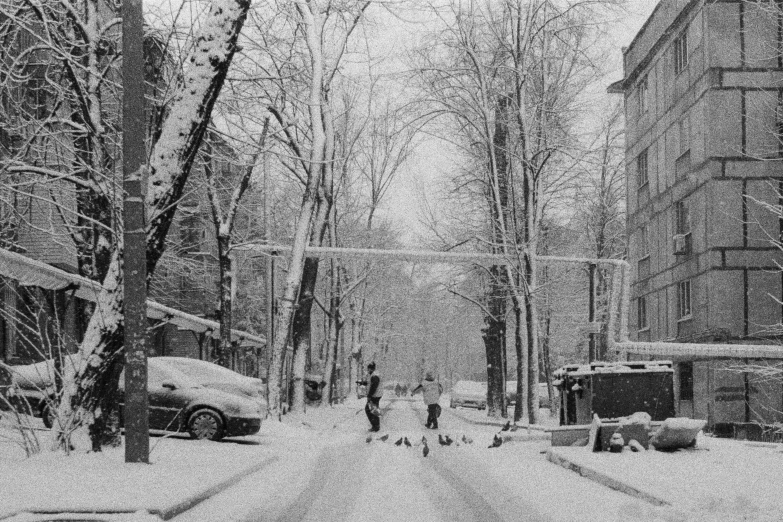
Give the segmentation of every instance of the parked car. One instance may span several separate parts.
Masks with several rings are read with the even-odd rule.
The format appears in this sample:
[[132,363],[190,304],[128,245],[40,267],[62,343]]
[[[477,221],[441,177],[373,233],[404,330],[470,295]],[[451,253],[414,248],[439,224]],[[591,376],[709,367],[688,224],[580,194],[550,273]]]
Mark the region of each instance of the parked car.
[[470,381],[465,381],[461,380],[456,382],[452,388],[450,394],[450,407],[455,408],[459,406],[476,408],[480,410],[486,409],[487,405],[487,384],[482,382]]
[[[538,384],[539,402],[539,408],[550,408],[551,404],[550,403],[547,386],[547,383],[543,382]],[[515,405],[516,401],[516,395],[517,381],[506,381],[506,396],[508,405]],[[555,403],[557,400],[557,389],[555,389]]]
[[236,394],[250,399],[258,403],[261,408],[262,418],[266,416],[268,404],[265,398],[266,390],[265,384],[261,379],[245,376],[217,364],[197,359],[182,357],[163,356],[154,358],[155,364],[161,364],[172,368],[184,374],[189,378],[202,386]]
[[[196,439],[220,440],[224,437],[250,435],[258,432],[261,425],[262,411],[258,402],[237,394],[202,386],[171,366],[151,358],[148,365],[149,429],[178,432],[186,432]],[[42,417],[45,426],[51,427],[56,420],[50,408],[53,403],[53,383],[45,377],[38,383],[26,377],[32,375],[51,375],[53,371],[46,372],[47,367],[51,367],[52,361],[46,361],[35,368],[23,367],[11,367],[17,383],[11,393],[11,402],[20,412]],[[121,413],[124,402],[124,370],[119,379],[119,400]]]

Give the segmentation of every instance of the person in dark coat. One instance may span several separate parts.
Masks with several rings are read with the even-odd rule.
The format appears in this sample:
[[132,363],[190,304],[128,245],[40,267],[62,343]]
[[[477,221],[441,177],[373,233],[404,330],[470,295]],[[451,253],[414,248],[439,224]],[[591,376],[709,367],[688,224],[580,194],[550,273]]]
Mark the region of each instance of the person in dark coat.
[[358,383],[368,387],[367,394],[367,402],[365,408],[365,412],[371,425],[370,432],[378,432],[380,429],[380,414],[379,403],[382,396],[382,391],[380,375],[375,372],[376,366],[373,361],[367,365],[368,375],[367,379]]
[[414,394],[420,390],[423,390],[423,398],[428,410],[428,417],[425,426],[430,429],[438,429],[438,418],[440,406],[438,402],[443,390],[442,385],[435,382],[432,372],[428,371],[423,382],[413,389],[411,393]]

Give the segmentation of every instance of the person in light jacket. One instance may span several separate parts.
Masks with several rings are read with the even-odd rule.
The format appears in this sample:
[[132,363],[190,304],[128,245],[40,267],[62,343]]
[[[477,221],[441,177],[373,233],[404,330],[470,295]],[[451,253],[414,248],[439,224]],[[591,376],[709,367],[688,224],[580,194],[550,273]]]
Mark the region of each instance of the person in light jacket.
[[431,429],[438,429],[438,418],[440,406],[438,402],[443,391],[442,384],[435,382],[432,372],[428,371],[423,382],[413,389],[411,393],[414,394],[421,389],[423,392],[423,398],[428,410],[428,418],[425,427]]

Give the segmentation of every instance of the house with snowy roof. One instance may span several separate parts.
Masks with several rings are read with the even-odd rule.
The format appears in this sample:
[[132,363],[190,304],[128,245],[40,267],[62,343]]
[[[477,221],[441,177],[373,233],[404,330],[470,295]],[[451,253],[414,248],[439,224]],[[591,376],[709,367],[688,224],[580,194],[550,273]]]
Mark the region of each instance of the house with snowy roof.
[[[783,392],[781,380],[762,377],[765,372],[745,372],[750,366],[773,367],[783,358],[782,346],[783,252],[780,247],[783,230],[780,207],[783,196],[783,145],[781,141],[781,94],[783,86],[782,34],[779,29],[780,7],[777,3],[730,0],[662,0],[628,47],[623,50],[624,78],[608,90],[624,95],[626,120],[626,155],[629,258],[631,265],[631,340],[641,343],[625,351],[633,358],[666,358],[675,361],[675,396],[678,415],[707,419],[711,425],[733,422],[771,422],[783,420]],[[765,358],[757,358],[761,351],[739,346],[771,344]],[[710,344],[710,350],[678,343]]]

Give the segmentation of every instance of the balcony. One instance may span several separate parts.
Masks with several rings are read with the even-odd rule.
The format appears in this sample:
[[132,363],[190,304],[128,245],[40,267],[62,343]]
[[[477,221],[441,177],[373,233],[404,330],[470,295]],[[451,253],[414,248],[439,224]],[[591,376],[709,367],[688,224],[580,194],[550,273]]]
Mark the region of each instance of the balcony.
[[677,234],[673,236],[673,252],[675,256],[685,256],[689,255],[692,251],[692,235],[689,231],[688,233]]

